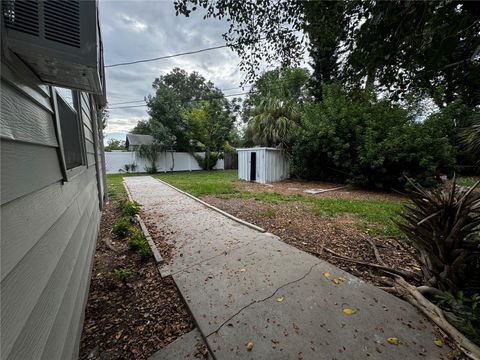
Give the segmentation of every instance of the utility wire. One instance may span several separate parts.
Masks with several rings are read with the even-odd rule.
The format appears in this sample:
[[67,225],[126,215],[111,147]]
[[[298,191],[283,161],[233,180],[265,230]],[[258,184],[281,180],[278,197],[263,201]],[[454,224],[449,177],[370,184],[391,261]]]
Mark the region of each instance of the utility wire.
[[[120,105],[134,103],[141,102],[145,102],[145,100],[143,99],[141,100],[135,100],[122,102],[112,103],[108,104],[112,106],[116,105]],[[219,89],[219,91],[225,91],[236,90],[236,89],[252,87],[254,85],[248,85],[244,86],[240,86],[226,89]],[[225,96],[229,96],[231,95],[227,95]]]
[[137,60],[128,62],[117,63],[106,65],[105,64],[105,68],[110,68],[114,67],[132,65],[134,64],[150,62],[160,60],[172,58],[182,56],[200,53],[203,52],[219,49],[228,47],[226,46],[228,45],[218,45],[220,46],[211,47],[197,50],[180,53],[153,58]]
[[[250,93],[248,92],[244,92],[242,93],[232,94],[223,96],[221,97],[217,97],[203,98],[192,100],[195,101],[209,100],[216,99],[221,99],[225,97],[230,97],[244,95]],[[123,109],[129,108],[146,107],[147,105],[148,104],[144,104],[142,105],[138,105],[126,106],[120,107],[108,108],[108,110]]]

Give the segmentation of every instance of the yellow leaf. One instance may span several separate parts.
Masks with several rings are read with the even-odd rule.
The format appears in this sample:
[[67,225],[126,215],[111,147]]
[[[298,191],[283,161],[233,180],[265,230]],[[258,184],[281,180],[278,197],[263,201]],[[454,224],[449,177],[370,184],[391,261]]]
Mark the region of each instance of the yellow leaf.
[[390,337],[392,338],[387,338],[387,342],[393,345],[398,345],[399,341],[399,339],[395,337]]
[[278,302],[282,302],[284,299],[283,295],[282,297],[277,297],[276,300]]
[[341,277],[337,277],[339,278],[335,278],[332,280],[335,284],[339,285],[337,284],[340,284],[345,281],[345,278]]
[[345,308],[344,310],[343,308],[343,313],[347,315],[351,315],[356,313],[357,311],[354,309],[349,308]]
[[240,272],[246,272],[247,271],[246,268],[242,268],[241,267]]
[[330,278],[331,277],[331,273],[329,272],[325,272],[324,275],[326,278]]
[[254,346],[252,341],[248,341],[245,345],[248,351],[250,351],[253,349],[253,345]]
[[443,345],[443,341],[440,339],[435,339],[434,342],[435,345],[439,347],[442,347]]
[[121,335],[122,337],[123,330],[121,330],[116,334],[115,338],[116,340],[120,339]]

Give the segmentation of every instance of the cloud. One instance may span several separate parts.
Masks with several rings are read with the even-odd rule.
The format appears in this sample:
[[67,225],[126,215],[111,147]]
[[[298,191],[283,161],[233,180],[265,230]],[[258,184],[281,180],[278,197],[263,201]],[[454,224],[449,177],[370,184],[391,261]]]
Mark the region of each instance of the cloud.
[[[176,16],[173,1],[146,1],[136,0],[119,1],[101,0],[100,5],[100,17],[105,54],[105,63],[110,64],[179,53],[224,44],[222,34],[228,27],[227,22],[214,19],[203,20],[203,13],[194,13],[188,18]],[[110,104],[121,102],[141,100],[152,92],[151,84],[155,78],[170,71],[175,67],[180,67],[189,72],[197,71],[220,88],[231,88],[239,85],[243,77],[237,67],[239,60],[237,55],[227,48],[193,55],[122,67],[106,68],[107,98]],[[142,103],[120,105],[113,105],[108,122],[106,133],[131,130],[139,120],[148,118],[146,107],[126,108],[118,108],[130,105],[142,105]]]
[[[224,20],[210,19],[204,20],[202,11],[193,12],[190,17],[176,16],[173,1],[113,0],[101,0],[99,8],[105,56],[105,64],[109,64],[156,57],[205,48],[225,44],[222,35],[228,28],[229,24]],[[151,86],[154,79],[169,72],[175,67],[183,68],[188,72],[197,71],[221,89],[228,89],[240,86],[244,76],[238,68],[239,57],[227,47],[197,54],[122,67],[106,68],[107,98],[110,104],[121,102],[141,100],[153,92]],[[119,108],[130,105],[142,105],[142,103],[120,105],[113,105],[108,122],[106,133],[131,130],[139,120],[148,119],[147,107]],[[234,94],[245,90],[239,89],[226,92],[226,94]]]

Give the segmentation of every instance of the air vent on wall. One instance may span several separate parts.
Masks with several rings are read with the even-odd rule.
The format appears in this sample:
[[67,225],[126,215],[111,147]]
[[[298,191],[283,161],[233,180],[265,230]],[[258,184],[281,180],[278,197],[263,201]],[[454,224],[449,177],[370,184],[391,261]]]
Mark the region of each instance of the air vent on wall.
[[0,0],[1,11],[6,27],[6,34],[5,38],[8,48],[29,66],[44,83],[56,85],[62,87],[87,91],[99,94],[103,94],[103,70],[102,49],[98,19],[98,0]]
[[51,0],[44,3],[45,38],[54,41],[67,45],[79,48],[80,46],[80,26],[79,5],[78,0],[67,0],[57,1]]
[[18,31],[32,35],[37,36],[39,35],[39,26],[38,1],[12,0],[4,0],[3,9],[3,16],[5,20],[6,27]]

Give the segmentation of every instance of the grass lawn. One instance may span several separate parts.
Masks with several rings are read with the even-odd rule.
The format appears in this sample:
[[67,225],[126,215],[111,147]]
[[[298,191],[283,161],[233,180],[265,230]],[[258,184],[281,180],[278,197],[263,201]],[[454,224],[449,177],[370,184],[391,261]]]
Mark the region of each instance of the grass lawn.
[[476,182],[480,181],[480,177],[460,177],[456,179],[456,183],[459,185],[465,186],[469,187],[474,185]]
[[[197,197],[203,197],[209,195],[224,199],[235,198],[252,199],[273,204],[277,202],[304,202],[312,204],[312,210],[315,215],[322,216],[335,216],[341,214],[353,214],[359,218],[358,226],[363,230],[376,234],[392,236],[400,236],[400,232],[391,219],[397,217],[402,207],[401,203],[390,200],[360,200],[315,198],[298,194],[290,195],[268,192],[247,192],[236,187],[237,170],[227,170],[210,172],[206,171],[163,173],[152,175],[155,177],[171,184]],[[114,174],[107,176],[109,198],[114,200],[124,195],[125,191],[122,182],[124,176],[136,176],[140,174]]]

